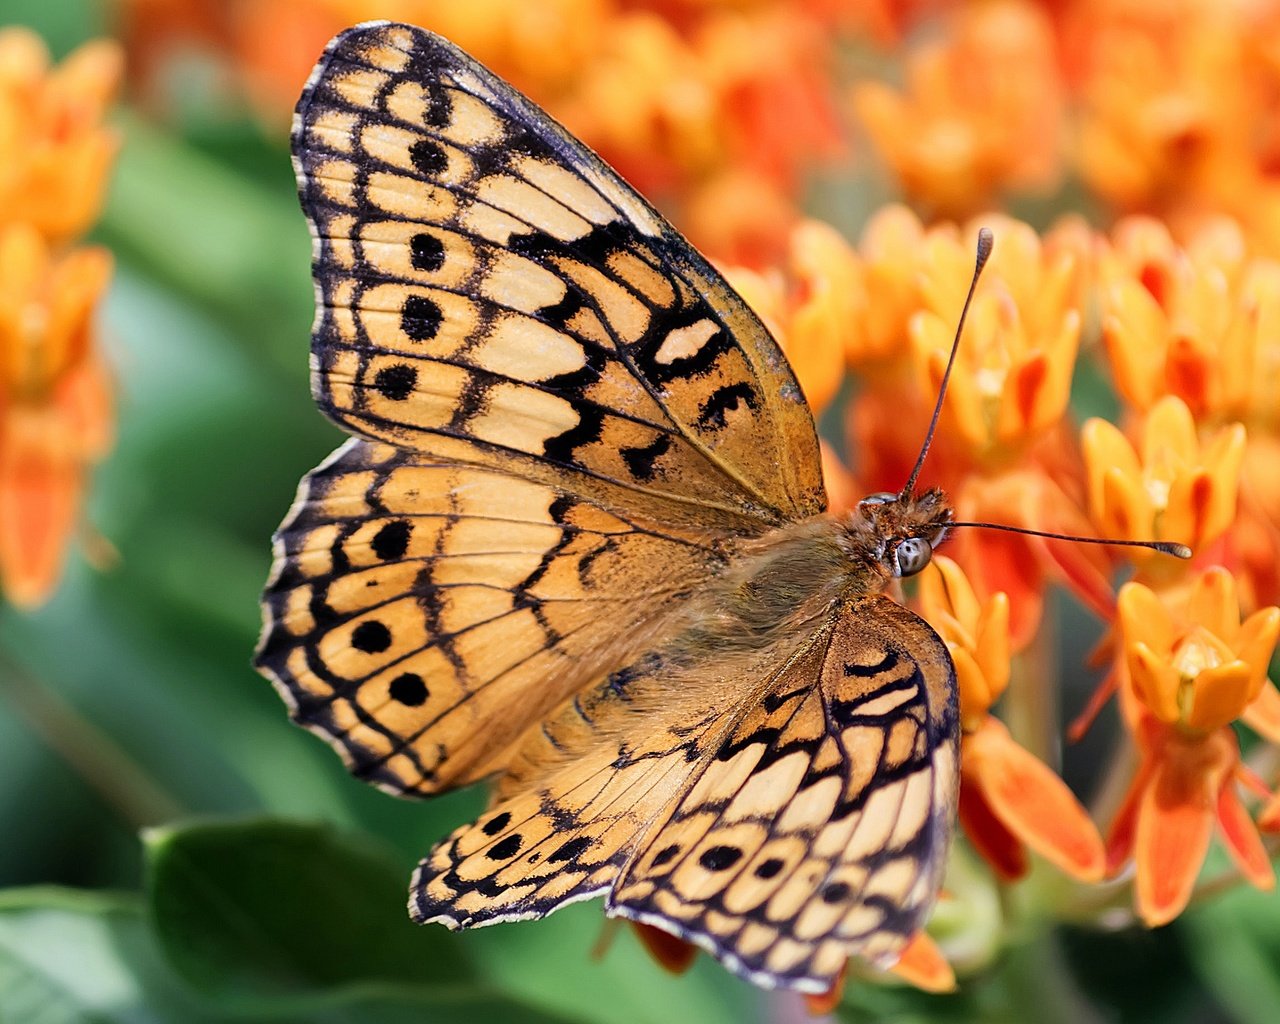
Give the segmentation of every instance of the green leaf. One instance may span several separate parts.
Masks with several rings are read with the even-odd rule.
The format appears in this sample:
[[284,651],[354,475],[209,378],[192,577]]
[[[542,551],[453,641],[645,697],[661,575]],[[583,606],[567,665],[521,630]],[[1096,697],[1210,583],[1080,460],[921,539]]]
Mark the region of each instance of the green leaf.
[[487,1024],[496,1021],[530,1024],[567,1024],[569,1019],[528,1007],[508,996],[482,990],[458,975],[458,984],[429,986],[369,981],[271,999],[248,1000],[190,988],[169,967],[148,924],[141,898],[132,894],[93,893],[52,887],[0,891],[0,1021],[28,1024],[238,1024],[267,1021],[282,1024],[421,1024],[428,1021],[446,1021],[450,1024]]
[[80,1024],[87,1021],[138,1024],[180,1020],[194,1024],[214,1020],[185,995],[175,979],[169,976],[145,922],[140,899],[135,896],[85,892],[49,887],[0,891],[0,1020],[38,1024]]
[[249,823],[217,823],[151,831],[147,835],[148,891],[157,935],[172,966],[198,990],[225,995],[268,996],[330,988],[361,982],[388,982],[456,987],[474,978],[474,972],[442,931],[419,928],[409,921],[406,911],[408,868],[327,826],[261,821]]
[[1280,892],[1263,893],[1242,885],[1234,891],[1187,912],[1179,919],[1177,927],[1186,940],[1186,956],[1197,968],[1203,982],[1230,1012],[1233,1020],[1246,1024],[1270,1024],[1277,1019],[1277,1009],[1280,1005]]

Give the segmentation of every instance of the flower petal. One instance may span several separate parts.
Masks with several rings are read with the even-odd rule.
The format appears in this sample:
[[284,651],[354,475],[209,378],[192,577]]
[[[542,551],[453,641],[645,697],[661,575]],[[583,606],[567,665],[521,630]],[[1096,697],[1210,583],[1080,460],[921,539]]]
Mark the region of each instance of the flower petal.
[[937,945],[925,931],[921,930],[912,937],[904,949],[898,961],[890,971],[918,988],[931,993],[942,993],[956,990],[956,980],[954,971]]
[[687,971],[696,958],[698,951],[696,947],[664,930],[633,920],[630,924],[646,949],[658,964],[672,974],[680,975]]
[[46,601],[59,581],[66,549],[77,521],[85,474],[64,425],[52,410],[18,407],[9,409],[0,436],[0,579],[6,596],[18,607],[32,608]]
[[1135,695],[1156,715],[1164,722],[1173,723],[1179,721],[1180,711],[1178,696],[1180,678],[1176,670],[1166,661],[1160,659],[1143,643],[1130,644],[1127,652],[1130,678]]
[[1217,795],[1224,777],[1238,756],[1233,737],[1225,730],[1201,740],[1170,739],[1161,749],[1138,809],[1134,848],[1136,867],[1135,895],[1139,915],[1150,927],[1168,923],[1185,908],[1207,851],[1216,815]]
[[1219,794],[1217,809],[1219,831],[1228,852],[1244,877],[1258,889],[1269,891],[1275,887],[1275,877],[1268,853],[1260,838],[1257,828],[1239,798],[1232,781],[1228,780]]
[[1083,881],[1100,881],[1105,871],[1104,845],[1096,827],[1064,782],[1050,768],[1012,740],[1004,724],[991,717],[980,733],[964,739],[963,755],[973,766],[965,772],[968,779],[978,779],[988,808],[1016,837],[1067,874]]
[[1245,724],[1272,743],[1280,744],[1280,692],[1268,679],[1252,703],[1247,707],[1241,717]]
[[1002,822],[989,805],[981,786],[981,782],[962,768],[962,778],[958,806],[959,822],[970,842],[1001,879],[1015,882],[1027,873],[1029,866],[1026,852],[1022,844]]

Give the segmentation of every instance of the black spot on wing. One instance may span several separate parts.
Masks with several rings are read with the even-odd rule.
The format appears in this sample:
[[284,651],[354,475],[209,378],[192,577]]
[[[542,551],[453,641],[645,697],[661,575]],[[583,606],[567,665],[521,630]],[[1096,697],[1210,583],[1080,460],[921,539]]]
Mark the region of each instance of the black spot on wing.
[[405,364],[394,364],[380,369],[374,377],[373,387],[386,398],[391,401],[405,401],[413,392],[417,382],[417,370]]
[[444,243],[436,236],[427,232],[420,232],[413,236],[410,242],[410,254],[412,266],[418,270],[426,272],[436,272],[443,266],[445,255]]
[[382,562],[402,557],[407,550],[412,528],[411,523],[406,520],[394,520],[382,526],[374,536],[371,545],[374,553]]
[[585,403],[578,403],[573,407],[578,416],[578,423],[562,433],[546,440],[543,446],[543,455],[550,460],[568,465],[577,465],[575,454],[577,449],[598,441],[602,435],[604,422],[604,411],[599,407]]
[[354,648],[364,653],[380,653],[388,649],[391,644],[391,634],[388,628],[381,622],[377,620],[366,620],[355,627],[351,636],[351,643]]
[[413,143],[409,152],[410,158],[415,168],[427,178],[434,178],[445,170],[448,166],[448,156],[441,146],[433,140],[424,138]]
[[427,341],[434,337],[443,323],[443,314],[438,304],[428,297],[420,295],[410,295],[402,306],[401,327],[406,335],[416,341]]
[[415,707],[421,706],[426,700],[428,696],[428,690],[421,676],[416,673],[405,672],[393,679],[389,686],[389,696],[404,706]]

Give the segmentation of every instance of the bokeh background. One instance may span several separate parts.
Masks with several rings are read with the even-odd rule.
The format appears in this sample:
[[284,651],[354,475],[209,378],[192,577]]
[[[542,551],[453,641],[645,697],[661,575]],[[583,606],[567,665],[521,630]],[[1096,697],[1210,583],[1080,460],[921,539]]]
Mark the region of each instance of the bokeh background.
[[[307,348],[312,309],[307,228],[297,207],[287,148],[288,108],[330,31],[382,11],[378,3],[3,0],[0,22],[33,28],[58,61],[92,38],[122,40],[127,70],[108,122],[121,139],[104,206],[87,237],[115,255],[96,335],[112,377],[114,446],[94,472],[60,586],[38,609],[0,608],[0,1021],[555,1020],[625,1024],[804,1020],[799,999],[754,991],[703,957],[683,978],[664,974],[627,929],[606,930],[596,903],[571,907],[549,919],[458,936],[403,920],[404,887],[415,859],[483,801],[470,791],[419,804],[396,801],[349,778],[326,745],[291,725],[275,692],[250,667],[273,532],[300,478],[341,440],[308,399]],[[720,261],[759,268],[778,258],[799,209],[822,216],[853,239],[879,204],[906,196],[925,216],[966,215],[997,204],[1042,230],[1066,212],[1103,224],[1130,205],[1160,206],[1172,222],[1197,216],[1163,191],[1175,178],[1132,184],[1099,134],[1043,141],[1064,84],[1035,63],[1035,40],[1075,26],[1067,4],[1004,4],[1006,26],[972,42],[967,59],[916,76],[997,72],[1005,98],[989,160],[943,156],[973,142],[938,132],[931,163],[877,142],[885,98],[854,85],[907,80],[906,54],[962,29],[946,4],[627,3],[381,5],[455,36],[594,142]],[[930,996],[896,982],[854,979],[835,1015],[843,1020],[1273,1022],[1280,1004],[1280,900],[1232,885],[1155,932],[1081,902],[1073,923],[1036,912],[1058,882],[1038,868],[1022,887],[998,887],[962,848],[945,906],[960,991]],[[678,106],[634,139],[609,117],[677,67],[696,85],[698,60],[732,77],[735,62],[754,62],[759,76],[740,75],[738,129],[709,142]],[[1065,714],[1079,710],[1097,677],[1078,660],[1103,629],[1066,596],[1053,595],[1046,656],[1059,666]],[[1088,794],[1118,728],[1112,711],[1067,759],[1067,779]],[[1084,368],[1076,385],[1076,410],[1116,412],[1101,371]],[[838,396],[824,424],[844,454]],[[1196,115],[1240,116],[1206,94]],[[619,19],[640,13],[644,27],[619,36]],[[613,72],[586,57],[611,53]],[[1188,128],[1183,146],[1206,145]]]

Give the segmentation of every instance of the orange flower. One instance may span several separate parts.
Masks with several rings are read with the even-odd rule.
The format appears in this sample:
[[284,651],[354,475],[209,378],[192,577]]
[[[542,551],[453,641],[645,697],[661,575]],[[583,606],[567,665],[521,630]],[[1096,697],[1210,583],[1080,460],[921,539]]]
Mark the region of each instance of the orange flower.
[[1188,902],[1215,825],[1229,853],[1246,879],[1263,890],[1274,887],[1274,874],[1255,827],[1233,784],[1242,774],[1239,745],[1229,723],[1240,717],[1272,729],[1277,694],[1265,676],[1280,630],[1280,607],[1265,608],[1241,622],[1234,580],[1227,571],[1214,567],[1195,580],[1184,609],[1175,615],[1153,591],[1135,582],[1122,587],[1118,602],[1125,668],[1135,699],[1129,702],[1129,717],[1141,758],[1138,772],[1112,827],[1108,842],[1108,864],[1113,870],[1132,857],[1136,866],[1135,894],[1138,913],[1150,925],[1163,924],[1177,916]]
[[[923,930],[916,933],[903,949],[899,959],[887,972],[923,991],[937,993],[953,992],[957,985],[954,971],[933,939]],[[824,1016],[834,1012],[841,1002],[847,979],[847,968],[827,992],[819,994],[805,994],[804,1001],[808,1012],[814,1016]]]
[[1280,265],[1265,261],[1247,261],[1244,241],[1237,224],[1222,220],[1211,221],[1184,250],[1176,247],[1164,226],[1144,218],[1131,218],[1117,226],[1111,247],[1104,253],[1103,332],[1117,388],[1124,399],[1143,412],[1161,396],[1172,393],[1184,400],[1197,420],[1259,417],[1271,426],[1280,422],[1275,410],[1280,400],[1280,378],[1271,367],[1277,345],[1274,323],[1280,315]]
[[76,525],[89,465],[102,457],[111,444],[110,392],[107,375],[94,348],[92,314],[111,274],[111,256],[101,248],[84,248],[55,259],[34,227],[16,225],[0,231],[0,584],[12,602],[28,608],[45,601],[57,584],[65,551]]
[[[975,460],[992,466],[1009,461],[1061,420],[1066,410],[1081,325],[1080,311],[1072,306],[1076,268],[1074,255],[1064,250],[1050,261],[1033,229],[1004,215],[982,217],[980,223],[991,228],[998,241],[971,306],[945,405],[944,420],[950,427],[949,433]],[[973,263],[973,248],[931,232],[924,266],[927,309],[911,321],[910,330],[918,364],[926,372],[935,393],[940,385]]]
[[[1180,398],[1170,396],[1157,401],[1141,427],[1141,454],[1115,426],[1098,418],[1086,421],[1081,433],[1087,476],[1089,514],[1103,536],[1121,539],[1155,539],[1185,543],[1198,552],[1220,538],[1234,520],[1246,439],[1244,427],[1237,423],[1223,428],[1202,445],[1189,409]],[[1154,552],[1130,549],[1129,557],[1143,565],[1153,559]],[[1155,559],[1152,564],[1179,566],[1169,560]]]
[[1208,187],[1216,165],[1234,155],[1231,134],[1245,101],[1237,72],[1241,60],[1242,34],[1224,17],[1214,17],[1210,5],[1183,5],[1177,16],[1128,20],[1113,15],[1112,22],[1094,24],[1090,40],[1087,77],[1083,87],[1083,117],[1079,150],[1081,174],[1095,191],[1121,209],[1158,208],[1177,200],[1180,192],[1197,192]]
[[988,711],[1009,684],[1010,669],[1009,603],[1005,594],[997,593],[981,604],[959,566],[944,556],[936,556],[921,578],[920,599],[923,613],[947,644],[956,666],[963,735],[959,816],[966,835],[1002,878],[1013,880],[1027,873],[1026,847],[1032,849],[1066,873],[1087,882],[1101,879],[1105,864],[1102,841],[1084,809],[1057,775],[1013,740],[1005,726]]
[[84,232],[100,212],[108,171],[118,145],[116,134],[102,126],[104,111],[119,86],[123,59],[117,44],[103,40],[86,43],[52,70],[43,40],[25,28],[0,29],[0,180],[0,228],[19,220],[34,225],[49,239],[61,241]]
[[964,215],[985,208],[1004,190],[1050,189],[1058,177],[1062,128],[1061,84],[1055,70],[1051,27],[1046,16],[1032,4],[1006,0],[966,8],[955,15],[955,24],[940,42],[920,47],[907,56],[905,95],[882,83],[863,83],[853,91],[854,107],[877,149],[899,179],[905,192],[942,216]]
[[819,414],[837,393],[843,378],[845,340],[849,324],[858,316],[859,267],[854,253],[836,230],[818,221],[805,220],[790,231],[785,268],[768,275],[741,268],[728,268],[727,275],[732,284],[766,323],[783,346],[811,408]]
[[684,32],[656,15],[639,11],[616,15],[598,41],[595,55],[585,64],[574,87],[551,103],[551,110],[647,196],[679,201],[689,216],[674,211],[695,242],[716,257],[761,267],[784,251],[786,233],[796,219],[795,196],[803,174],[815,163],[834,161],[844,150],[830,94],[831,41],[815,22],[796,13],[764,7],[749,14],[710,10]]

